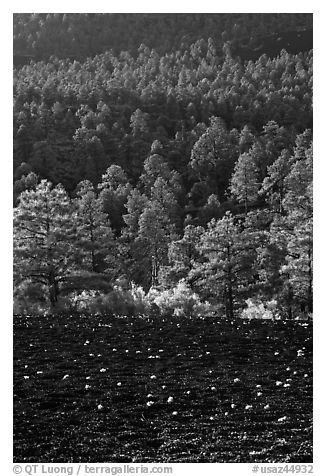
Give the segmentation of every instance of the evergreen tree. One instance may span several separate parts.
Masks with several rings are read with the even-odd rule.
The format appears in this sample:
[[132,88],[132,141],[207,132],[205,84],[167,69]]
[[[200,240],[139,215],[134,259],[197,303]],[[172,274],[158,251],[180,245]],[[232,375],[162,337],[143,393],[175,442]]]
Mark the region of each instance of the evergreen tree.
[[151,286],[157,286],[160,268],[167,264],[168,250],[168,244],[176,237],[175,228],[172,223],[161,204],[156,201],[150,201],[142,213],[139,219],[139,234],[136,240],[141,243],[151,260],[151,270],[147,269],[147,275],[150,276],[150,280]]
[[204,232],[204,228],[199,226],[187,225],[184,230],[183,237],[175,241],[170,242],[168,248],[168,257],[169,265],[164,267],[161,272],[160,281],[166,287],[174,287],[180,280],[184,280],[188,281],[189,274],[194,266],[200,259],[200,253],[198,247],[201,237]]
[[113,234],[110,225],[107,214],[102,211],[102,205],[94,190],[94,186],[88,181],[83,181],[78,186],[76,205],[76,260],[80,270],[94,276],[105,271],[106,267],[105,262],[109,264],[109,268],[114,266],[114,254],[115,246]]
[[47,290],[49,300],[52,306],[56,305],[59,295],[62,290],[67,279],[75,267],[73,256],[73,242],[74,232],[72,216],[73,209],[70,199],[61,185],[54,187],[47,180],[42,180],[35,189],[27,190],[20,195],[18,204],[14,211],[14,268],[15,284],[18,285],[27,280],[44,286]]
[[273,211],[280,213],[283,213],[283,200],[285,196],[286,191],[285,180],[290,170],[292,161],[290,154],[287,150],[283,150],[281,154],[278,158],[273,164],[268,167],[267,171],[267,175],[264,180],[261,187],[260,194],[264,194]]
[[[297,152],[289,162],[283,163],[284,155],[269,169],[281,180],[272,182],[273,186],[272,190],[277,191],[276,200],[277,208],[274,212],[266,245],[258,250],[260,267],[261,289],[265,294],[276,299],[285,310],[285,314],[290,318],[300,309],[312,312],[312,293],[313,281],[312,254],[313,248],[312,227],[312,151],[311,148],[305,150],[304,154],[300,154],[299,160],[295,160],[298,156]],[[283,198],[280,204],[280,185]],[[284,168],[289,171],[284,179]],[[275,213],[279,206],[282,213]]]
[[240,156],[235,166],[234,172],[231,178],[231,183],[230,190],[232,195],[236,197],[240,203],[244,203],[245,209],[246,214],[249,205],[256,200],[257,200],[259,187],[258,178],[258,172],[254,162],[251,156],[247,153],[240,154]]
[[175,194],[175,187],[159,176],[151,188],[150,199],[160,204],[162,208],[171,222],[175,225],[178,230],[182,228],[182,224],[183,212],[177,201]]
[[148,198],[136,189],[132,189],[127,199],[125,206],[126,212],[123,217],[126,226],[122,230],[121,237],[118,238],[119,254],[121,258],[121,274],[126,278],[129,283],[134,282],[148,289],[150,286],[150,278],[148,275],[148,270],[151,266],[151,259],[141,240],[137,239],[139,235],[139,221],[142,214],[149,202]]
[[203,262],[197,264],[190,274],[190,280],[194,282],[199,289],[202,295],[211,299],[215,302],[223,302],[226,316],[231,319],[235,317],[237,307],[255,281],[256,244],[253,240],[249,239],[249,235],[242,230],[242,225],[234,218],[229,211],[223,218],[217,221],[213,219],[208,225],[207,231],[202,235],[199,246],[199,249],[203,258]]
[[99,200],[101,204],[103,212],[107,214],[115,234],[119,236],[124,225],[123,215],[125,210],[125,205],[131,189],[131,186],[123,169],[118,165],[111,165],[102,176],[102,180],[98,187],[100,189]]
[[144,171],[141,176],[140,180],[144,187],[144,189],[148,196],[150,195],[150,191],[154,184],[159,177],[167,182],[169,182],[171,178],[171,172],[166,162],[160,154],[154,154],[145,159],[144,166]]
[[193,147],[191,155],[190,166],[197,180],[202,181],[208,184],[212,193],[216,193],[221,201],[225,198],[224,194],[231,175],[238,152],[238,139],[235,135],[234,131],[228,132],[222,119],[214,117],[211,121],[210,127],[206,131],[198,140]]
[[290,229],[288,233],[286,263],[283,268],[283,272],[287,273],[289,281],[294,293],[295,298],[302,308],[312,312],[313,298],[313,270],[312,266],[313,252],[313,206],[312,183],[313,174],[312,153],[311,147],[305,151],[305,159],[299,160],[294,163],[286,179],[287,192],[283,201],[283,206],[287,214],[287,225]]

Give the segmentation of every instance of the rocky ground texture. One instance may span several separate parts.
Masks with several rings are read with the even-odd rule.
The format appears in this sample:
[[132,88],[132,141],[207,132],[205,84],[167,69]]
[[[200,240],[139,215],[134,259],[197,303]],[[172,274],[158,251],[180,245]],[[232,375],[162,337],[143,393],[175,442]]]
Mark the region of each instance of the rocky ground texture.
[[88,316],[14,316],[14,462],[21,462],[308,462],[312,462],[312,324],[307,322],[218,321],[214,318],[167,318]]

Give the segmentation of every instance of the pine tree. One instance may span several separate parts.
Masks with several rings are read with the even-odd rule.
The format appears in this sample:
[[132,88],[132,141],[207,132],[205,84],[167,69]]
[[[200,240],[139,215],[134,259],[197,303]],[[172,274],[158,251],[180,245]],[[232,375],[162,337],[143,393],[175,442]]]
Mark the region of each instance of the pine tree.
[[301,311],[307,311],[311,313],[313,309],[313,247],[312,224],[312,218],[302,222],[298,222],[289,236],[287,243],[287,252],[285,260],[286,262],[281,269],[281,272],[287,276],[289,285],[291,285],[295,300],[299,303]]
[[230,192],[231,190],[232,195],[236,197],[240,203],[244,203],[245,208],[245,212],[247,214],[248,206],[258,198],[259,183],[258,182],[258,172],[255,164],[251,156],[247,153],[240,154],[240,156],[235,166],[234,172],[231,179]]
[[147,275],[150,275],[150,282],[152,286],[158,285],[159,270],[162,266],[167,264],[168,246],[171,241],[176,238],[175,228],[172,223],[161,204],[156,201],[150,201],[142,213],[139,219],[139,233],[137,239],[137,241],[141,243],[151,260],[151,270],[147,270]]
[[151,155],[145,160],[144,165],[144,170],[140,178],[140,180],[144,186],[144,190],[147,194],[149,196],[151,189],[158,178],[164,179],[168,183],[172,177],[172,175],[168,165],[161,155],[155,153]]
[[121,236],[118,238],[119,254],[121,258],[121,275],[126,278],[129,283],[134,282],[142,286],[147,289],[150,287],[150,276],[148,276],[148,270],[151,266],[151,258],[148,253],[141,240],[137,239],[139,235],[139,221],[141,216],[149,201],[146,195],[142,194],[136,189],[132,189],[125,205],[126,213],[122,216],[126,226],[123,228]]
[[73,239],[74,233],[72,215],[73,209],[70,199],[61,185],[54,187],[47,180],[42,180],[40,184],[34,189],[24,191],[20,196],[18,205],[14,210],[14,270],[16,286],[27,280],[44,286],[47,290],[48,297],[52,306],[56,305],[60,293],[68,277],[74,268],[73,249]]
[[278,213],[283,213],[283,200],[285,196],[286,191],[285,180],[290,170],[293,160],[288,150],[283,150],[280,156],[276,159],[274,163],[268,167],[267,171],[267,175],[264,180],[261,187],[260,194],[265,195],[269,204],[270,204],[272,210]]
[[189,274],[194,266],[200,259],[200,253],[198,247],[200,240],[200,238],[204,232],[204,228],[199,226],[187,225],[184,230],[183,237],[168,244],[168,257],[169,265],[162,270],[161,277],[161,281],[165,287],[172,287],[178,283],[179,281],[184,279],[188,281]]
[[197,264],[191,272],[189,279],[198,287],[202,294],[208,298],[212,299],[217,303],[224,303],[226,316],[232,320],[235,316],[236,310],[240,303],[250,288],[255,282],[255,276],[256,248],[255,237],[245,232],[240,222],[237,222],[229,211],[223,218],[217,221],[214,218],[208,225],[207,231],[203,234],[200,241],[199,248],[203,260]]
[[175,189],[171,184],[161,177],[159,176],[156,180],[151,188],[150,197],[151,201],[154,201],[160,204],[162,208],[171,222],[175,225],[178,230],[182,229],[182,224],[183,212],[177,201]]
[[300,304],[301,308],[312,312],[313,300],[313,270],[312,266],[313,252],[313,196],[312,191],[313,163],[312,146],[305,153],[305,159],[298,160],[293,165],[286,179],[287,192],[283,201],[283,206],[287,214],[287,222],[290,229],[288,233],[286,263],[283,268],[283,272],[287,273],[289,277],[289,282],[292,287],[296,299]]
[[[287,315],[290,319],[299,308],[311,312],[312,308],[313,278],[312,260],[313,248],[312,225],[312,149],[308,148],[298,154],[297,151],[287,164],[282,161],[288,154],[280,157],[270,169],[273,173],[266,179],[265,186],[269,177],[280,178],[271,182],[273,186],[272,190],[276,195],[276,209],[271,211],[272,221],[269,231],[266,244],[258,250],[261,283],[263,292],[270,297],[277,299],[281,308],[284,307]],[[290,170],[285,178],[285,170]],[[280,196],[284,197],[280,203]],[[274,213],[279,211],[283,213]]]
[[102,180],[98,187],[100,189],[99,200],[101,204],[103,212],[107,215],[113,230],[117,236],[119,236],[124,225],[123,215],[125,210],[125,206],[129,194],[131,190],[131,186],[123,169],[117,165],[111,165],[102,176]]
[[196,179],[202,182],[206,182],[209,186],[211,193],[217,193],[219,200],[223,200],[225,191],[229,182],[236,158],[238,155],[238,138],[233,131],[228,132],[222,118],[211,118],[211,123],[205,132],[196,142],[192,150],[190,163],[189,164]]
[[78,185],[78,189],[76,202],[76,248],[78,259],[78,264],[82,272],[93,274],[103,273],[106,267],[105,262],[109,263],[112,262],[115,247],[114,238],[107,214],[102,211],[102,205],[100,200],[96,195],[93,185],[88,181],[83,181]]

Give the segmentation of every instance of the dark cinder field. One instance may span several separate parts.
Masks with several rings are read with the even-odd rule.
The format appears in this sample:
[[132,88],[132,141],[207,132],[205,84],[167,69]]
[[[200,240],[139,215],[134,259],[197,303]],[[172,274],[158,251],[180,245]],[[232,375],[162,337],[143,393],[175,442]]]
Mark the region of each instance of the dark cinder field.
[[214,318],[166,318],[87,316],[80,315],[55,317],[14,316],[14,462],[308,462],[312,462],[312,324],[307,322],[218,321]]

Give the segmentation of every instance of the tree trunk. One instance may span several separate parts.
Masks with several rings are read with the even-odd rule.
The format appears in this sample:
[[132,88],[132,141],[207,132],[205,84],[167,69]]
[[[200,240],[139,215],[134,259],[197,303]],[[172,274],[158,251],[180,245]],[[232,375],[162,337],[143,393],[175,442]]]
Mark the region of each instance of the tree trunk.
[[230,246],[228,246],[227,249],[228,264],[227,279],[227,294],[228,308],[230,321],[234,319],[234,304],[233,300],[234,300],[233,294],[232,277],[231,264],[230,266],[231,257]]
[[233,291],[232,286],[233,285],[229,284],[228,289],[228,302],[229,316],[230,320],[233,320],[234,318],[234,310],[233,295]]
[[[293,317],[292,305],[293,303],[293,291],[291,287],[292,286],[289,286],[287,291],[286,300],[288,317],[290,319],[294,318]],[[289,280],[289,275],[288,278]]]
[[311,249],[309,246],[308,253],[308,261],[309,259],[308,272],[309,280],[308,285],[307,302],[308,312],[311,313],[313,312],[313,283],[312,268]]
[[96,265],[94,249],[94,241],[93,228],[91,225],[90,235],[91,247],[92,245],[91,252],[91,262],[92,272],[96,272]]
[[157,274],[158,276],[158,270],[157,259],[154,257],[152,257],[152,266],[151,281],[152,281],[151,285],[155,287],[158,283]]
[[58,284],[55,278],[53,271],[50,271],[48,278],[49,300],[50,299],[51,306],[52,308],[56,306],[58,299],[59,292],[58,285]]

